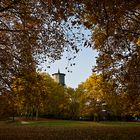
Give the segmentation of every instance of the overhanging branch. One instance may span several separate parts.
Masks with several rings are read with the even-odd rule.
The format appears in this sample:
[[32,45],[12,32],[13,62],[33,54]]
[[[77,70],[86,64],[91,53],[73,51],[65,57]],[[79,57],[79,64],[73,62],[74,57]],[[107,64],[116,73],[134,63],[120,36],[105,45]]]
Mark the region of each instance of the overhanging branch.
[[14,0],[12,3],[5,7],[0,7],[0,12],[4,12],[4,11],[8,10],[13,7],[14,4],[16,4],[22,0]]

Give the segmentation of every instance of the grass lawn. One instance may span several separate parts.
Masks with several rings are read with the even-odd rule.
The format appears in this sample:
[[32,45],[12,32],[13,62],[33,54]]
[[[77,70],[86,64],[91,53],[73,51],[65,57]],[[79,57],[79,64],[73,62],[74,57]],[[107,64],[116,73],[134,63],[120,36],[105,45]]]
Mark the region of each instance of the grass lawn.
[[0,122],[0,140],[140,140],[140,123],[138,122],[94,122],[76,121],[56,120],[49,120],[45,121],[38,121],[20,122],[10,123]]

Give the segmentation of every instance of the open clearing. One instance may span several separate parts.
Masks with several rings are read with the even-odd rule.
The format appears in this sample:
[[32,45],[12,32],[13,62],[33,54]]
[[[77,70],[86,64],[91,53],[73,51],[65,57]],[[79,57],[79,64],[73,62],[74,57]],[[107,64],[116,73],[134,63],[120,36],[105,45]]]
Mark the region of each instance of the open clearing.
[[27,122],[27,121],[11,123],[0,122],[0,140],[59,140],[109,140],[140,140],[140,123],[138,122],[95,122],[75,121],[55,120],[49,120],[47,121],[31,121]]

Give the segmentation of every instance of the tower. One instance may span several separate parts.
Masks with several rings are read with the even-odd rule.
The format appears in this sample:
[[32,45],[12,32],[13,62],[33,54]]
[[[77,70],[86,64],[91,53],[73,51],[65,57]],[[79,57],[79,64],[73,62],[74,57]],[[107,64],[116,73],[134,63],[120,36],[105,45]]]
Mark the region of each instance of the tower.
[[52,79],[53,77],[54,81],[64,86],[65,84],[65,74],[64,73],[60,73],[60,70],[58,68],[58,72],[53,74],[52,75]]

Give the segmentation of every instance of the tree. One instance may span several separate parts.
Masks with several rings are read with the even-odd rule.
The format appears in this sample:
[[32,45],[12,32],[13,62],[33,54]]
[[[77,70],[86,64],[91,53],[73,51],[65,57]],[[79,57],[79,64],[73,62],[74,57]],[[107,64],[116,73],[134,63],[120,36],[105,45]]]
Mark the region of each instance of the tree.
[[[81,115],[86,116],[94,117],[95,120],[99,118],[99,116],[103,116],[109,114],[112,116],[116,116],[121,114],[120,106],[122,105],[119,102],[120,96],[118,95],[117,94],[113,87],[112,83],[108,82],[104,80],[102,75],[96,75],[94,72],[87,80],[80,85],[79,86],[77,90],[81,95],[80,97],[80,101],[81,107],[80,106],[81,114]],[[106,113],[107,114],[103,114],[104,110]]]
[[[29,118],[33,119],[35,115],[36,121],[40,115],[51,117],[55,117],[60,118],[58,117],[63,117],[66,103],[65,102],[65,91],[64,87],[55,82],[48,74],[44,73],[38,73],[37,72],[36,77],[27,77],[31,80],[30,81],[24,77],[22,78],[15,77],[12,85],[13,93],[11,98],[9,98],[14,100],[14,103],[13,106],[19,116],[25,116],[28,118]],[[11,106],[12,104],[13,102],[11,102]],[[34,80],[36,81],[31,81]]]
[[[33,71],[34,68],[35,70],[36,65],[33,66],[33,64],[37,63],[37,57],[41,54],[39,53],[43,52],[47,55],[45,52],[45,49],[48,53],[47,49],[46,44],[41,45],[43,40],[47,37],[42,32],[48,31],[48,27],[43,28],[44,24],[48,24],[46,23],[42,23],[46,21],[44,20],[43,22],[43,17],[38,18],[38,13],[35,12],[35,10],[39,10],[43,10],[42,7],[39,9],[39,4],[37,7],[37,3],[33,4],[28,1],[15,1],[13,2],[8,1],[2,2],[1,3],[2,7],[3,7],[1,11],[1,26],[0,30],[1,32],[1,36],[0,38],[2,43],[1,44],[1,66],[1,78],[2,82],[3,82],[7,81],[6,86],[9,81],[9,85],[11,83],[10,81],[10,77],[27,73],[28,74]],[[40,18],[42,18],[42,22],[41,20]],[[52,57],[55,57],[55,53],[54,56]],[[42,42],[41,40],[42,37]],[[62,39],[57,39],[60,40]]]
[[93,71],[102,72],[104,79],[114,82],[114,88],[122,94],[127,94],[130,104],[131,99],[131,105],[135,103],[136,110],[139,112],[137,107],[139,103],[139,98],[140,93],[139,84],[139,77],[140,73],[138,69],[139,69],[140,65],[139,61],[140,55],[140,37],[139,39],[140,33],[140,6],[139,1],[135,0],[134,1],[126,0],[121,1],[119,0],[95,0],[91,1],[81,1],[84,5],[84,11],[86,12],[81,14],[81,18],[85,26],[92,30],[92,37],[94,48],[98,51],[99,55],[97,58],[97,66],[94,67]]
[[68,86],[65,90],[65,94],[66,98],[65,96],[66,104],[66,109],[64,113],[66,113],[64,115],[69,119],[79,119],[79,107],[80,103],[79,100],[79,96],[77,92],[73,88],[69,87]]
[[0,95],[0,107],[1,105],[0,112],[0,120],[4,120],[8,119],[9,116],[10,118],[12,114],[13,116],[13,110],[11,105],[7,97],[9,95],[3,94],[5,95]]
[[134,116],[136,116],[134,117],[139,116],[140,112],[139,108],[140,106],[140,95],[139,97],[140,93],[140,67],[139,63],[140,61],[140,57],[135,54],[131,57],[133,58],[129,61],[128,66],[127,72],[125,78],[125,82],[127,86],[128,87],[126,91],[128,93],[126,94],[125,95],[126,100],[127,98],[126,107],[128,111],[127,111],[128,113],[126,114]]
[[45,95],[47,92],[47,96],[45,97],[44,93],[43,96],[44,94],[43,99],[45,99],[41,101],[43,101],[43,109],[44,107],[42,114],[43,114],[49,117],[56,118],[61,118],[63,116],[65,108],[65,88],[61,85],[54,81],[51,77],[44,74],[42,75],[44,78],[44,86],[46,87],[46,91],[44,91]]
[[[0,61],[0,85],[2,90],[6,90],[11,88],[10,86],[12,81],[11,80],[12,77],[26,74],[28,75],[33,71],[37,69],[40,70],[40,66],[36,67],[43,62],[47,62],[47,65],[55,60],[60,59],[65,48],[70,53],[74,53],[70,56],[71,58],[68,57],[68,61],[75,58],[75,54],[79,51],[77,44],[83,44],[84,36],[83,38],[81,34],[82,39],[80,41],[77,37],[80,33],[73,33],[73,29],[78,28],[78,16],[74,11],[80,10],[82,8],[73,1],[70,5],[69,1],[66,2],[61,0],[57,1],[49,0],[41,1],[43,0],[28,1],[30,0],[6,0],[0,2],[1,7],[0,8],[0,15],[1,13],[0,22],[0,50],[1,54]],[[74,18],[71,16],[74,15]],[[73,22],[76,20],[77,22]]]

